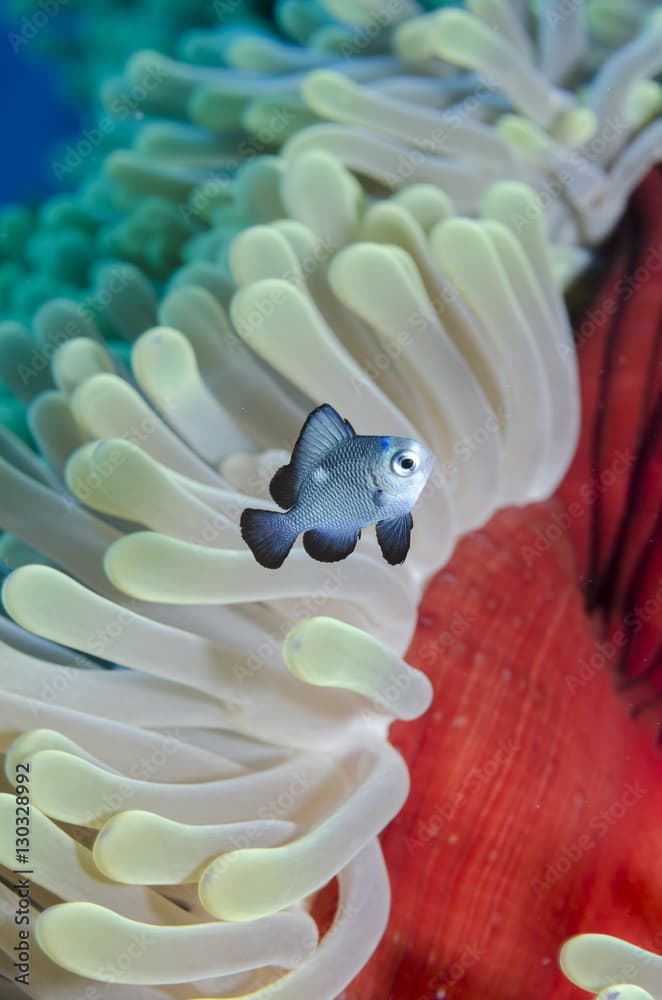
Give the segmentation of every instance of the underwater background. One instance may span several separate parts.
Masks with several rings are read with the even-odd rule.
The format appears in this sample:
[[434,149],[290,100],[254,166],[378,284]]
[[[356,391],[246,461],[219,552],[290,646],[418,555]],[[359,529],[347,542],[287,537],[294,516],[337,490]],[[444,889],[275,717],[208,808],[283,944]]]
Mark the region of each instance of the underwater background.
[[0,194],[3,204],[18,200],[36,200],[50,194],[59,186],[49,167],[49,155],[58,141],[75,134],[80,127],[81,115],[74,102],[64,96],[61,75],[55,66],[44,63],[29,45],[12,45],[9,39],[20,25],[8,18],[9,11],[5,8],[0,15],[0,36],[3,40],[3,55],[0,65],[0,87],[4,97],[0,111],[0,124],[4,149],[8,151],[10,140],[12,155],[4,155],[0,167]]

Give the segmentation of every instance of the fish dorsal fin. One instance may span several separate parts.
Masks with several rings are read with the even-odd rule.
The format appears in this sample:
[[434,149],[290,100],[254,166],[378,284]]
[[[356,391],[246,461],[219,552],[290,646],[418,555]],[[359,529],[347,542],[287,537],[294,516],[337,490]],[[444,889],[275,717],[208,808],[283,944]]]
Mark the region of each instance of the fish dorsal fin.
[[345,420],[328,404],[322,404],[310,413],[304,424],[293,450],[290,463],[280,468],[271,480],[270,487],[271,496],[281,507],[288,508],[295,504],[301,484],[308,474],[316,467],[341,443],[354,437],[355,433],[349,421]]

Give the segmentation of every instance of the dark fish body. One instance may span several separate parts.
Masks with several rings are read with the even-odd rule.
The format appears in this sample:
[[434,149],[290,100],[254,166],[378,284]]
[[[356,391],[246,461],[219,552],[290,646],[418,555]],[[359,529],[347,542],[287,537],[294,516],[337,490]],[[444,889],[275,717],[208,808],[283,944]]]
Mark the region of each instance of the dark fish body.
[[404,562],[409,546],[412,523],[411,510],[426,482],[434,463],[434,456],[423,445],[410,439],[395,437],[356,435],[348,421],[342,419],[330,405],[324,403],[309,415],[293,451],[291,462],[277,471],[270,484],[271,495],[278,504],[287,509],[286,513],[249,509],[243,511],[240,523],[242,534],[258,562],[269,568],[278,568],[285,559],[298,535],[303,532],[304,549],[319,561],[335,561],[345,558],[353,551],[363,527],[376,523],[378,542],[387,561],[393,564]]

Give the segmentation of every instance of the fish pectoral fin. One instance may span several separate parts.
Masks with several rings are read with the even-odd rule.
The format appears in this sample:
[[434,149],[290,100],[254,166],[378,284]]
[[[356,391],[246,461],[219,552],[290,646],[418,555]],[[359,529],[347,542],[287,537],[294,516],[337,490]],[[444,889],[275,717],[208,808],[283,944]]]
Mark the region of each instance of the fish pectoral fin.
[[303,538],[304,549],[314,559],[325,562],[333,562],[341,560],[350,555],[354,549],[361,534],[360,528],[345,528],[312,529],[304,533]]
[[401,516],[377,522],[376,527],[376,533],[378,542],[385,560],[392,565],[397,565],[404,562],[410,547],[410,537],[413,524],[413,518],[410,512]]

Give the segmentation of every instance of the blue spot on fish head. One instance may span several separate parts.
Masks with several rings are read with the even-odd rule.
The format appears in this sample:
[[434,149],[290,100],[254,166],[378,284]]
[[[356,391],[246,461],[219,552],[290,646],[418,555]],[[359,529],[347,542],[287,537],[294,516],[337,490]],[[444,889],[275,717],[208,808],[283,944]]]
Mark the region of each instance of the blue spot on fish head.
[[380,446],[383,451],[389,450],[390,445],[390,438],[382,435],[379,439]]

